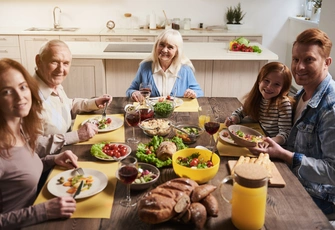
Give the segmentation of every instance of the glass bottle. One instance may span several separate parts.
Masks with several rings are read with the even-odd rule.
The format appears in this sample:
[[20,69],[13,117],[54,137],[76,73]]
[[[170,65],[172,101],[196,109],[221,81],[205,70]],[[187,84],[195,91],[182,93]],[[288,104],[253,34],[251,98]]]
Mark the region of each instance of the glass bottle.
[[184,30],[190,30],[191,28],[191,19],[189,18],[184,18]]

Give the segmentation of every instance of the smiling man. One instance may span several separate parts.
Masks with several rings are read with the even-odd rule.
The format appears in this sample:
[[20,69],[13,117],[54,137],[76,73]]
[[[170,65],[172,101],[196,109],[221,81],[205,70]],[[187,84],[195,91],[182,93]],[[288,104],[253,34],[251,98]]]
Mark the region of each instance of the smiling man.
[[251,149],[253,153],[267,152],[271,157],[283,159],[291,166],[294,173],[319,207],[330,220],[335,219],[335,143],[334,139],[335,135],[335,82],[328,71],[328,69],[332,61],[330,55],[332,43],[328,36],[321,30],[314,28],[303,31],[297,38],[293,45],[291,70],[297,83],[303,87],[301,91],[297,93],[296,98],[295,114],[293,121],[293,126],[287,142],[287,149],[284,149],[268,138],[266,140],[269,144],[269,148],[259,148]]

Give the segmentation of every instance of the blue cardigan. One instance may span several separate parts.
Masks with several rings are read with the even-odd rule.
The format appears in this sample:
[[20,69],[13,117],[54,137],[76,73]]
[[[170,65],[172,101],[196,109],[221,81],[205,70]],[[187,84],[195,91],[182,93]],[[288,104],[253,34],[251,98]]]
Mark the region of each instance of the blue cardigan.
[[[152,70],[152,61],[148,62],[141,63],[141,64],[138,70],[135,78],[132,82],[129,88],[127,89],[126,94],[127,97],[131,97],[132,93],[139,90],[140,83],[144,82],[145,83],[151,83],[152,87],[151,97],[157,97],[161,96],[154,81]],[[175,84],[178,84],[177,90],[176,97],[183,97],[184,93],[187,89],[192,89],[196,93],[197,97],[201,97],[205,95],[196,80],[192,70],[189,66],[183,65],[178,73],[178,77]],[[176,93],[174,92],[176,87],[173,87],[170,96],[172,96]]]

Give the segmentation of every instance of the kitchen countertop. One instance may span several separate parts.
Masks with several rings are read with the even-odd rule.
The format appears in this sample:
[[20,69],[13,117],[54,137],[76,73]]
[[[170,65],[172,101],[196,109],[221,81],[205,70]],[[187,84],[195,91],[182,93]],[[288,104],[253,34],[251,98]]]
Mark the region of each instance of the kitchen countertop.
[[[269,50],[258,43],[251,43],[251,45],[257,45],[262,49],[262,53],[232,52],[227,50],[228,43],[195,42],[193,43],[184,43],[184,51],[186,56],[193,60],[274,60],[278,60],[278,55]],[[71,50],[73,58],[77,58],[106,59],[143,59],[147,57],[149,53],[118,52],[104,52],[104,50],[110,42],[66,42]],[[154,44],[152,43],[142,43],[130,42],[126,44],[135,44],[139,45],[148,44]],[[113,42],[113,44],[119,44],[114,42]]]
[[[164,29],[149,30],[151,29],[116,29],[110,30],[106,28],[79,28],[78,30],[71,32],[73,31],[27,31],[26,29],[33,27],[44,28],[46,27],[31,26],[29,27],[0,27],[0,34],[3,35],[101,35],[128,36],[151,36],[149,35],[158,36]],[[261,33],[254,30],[248,29],[242,29],[238,31],[230,31],[222,29],[192,29],[190,30],[179,30],[183,36],[262,36]],[[76,27],[75,25],[70,27]]]

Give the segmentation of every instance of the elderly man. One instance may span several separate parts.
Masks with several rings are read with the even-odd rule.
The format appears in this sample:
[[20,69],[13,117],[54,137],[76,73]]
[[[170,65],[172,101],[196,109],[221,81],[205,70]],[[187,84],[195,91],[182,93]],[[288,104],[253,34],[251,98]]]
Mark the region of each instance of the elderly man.
[[96,125],[87,123],[82,126],[76,131],[71,131],[71,127],[72,121],[79,112],[87,112],[103,108],[105,103],[110,104],[112,97],[108,95],[104,95],[98,98],[92,99],[83,99],[81,98],[69,99],[66,94],[61,84],[68,75],[71,65],[72,55],[66,43],[59,40],[51,40],[41,47],[39,54],[35,57],[36,65],[36,71],[34,75],[39,84],[39,92],[43,105],[42,117],[44,121],[43,126],[43,135],[45,136],[39,138],[38,152],[51,153],[57,153],[64,145],[76,143],[81,141],[85,141],[93,137],[98,131]]
[[332,43],[327,34],[318,29],[314,28],[303,31],[297,38],[293,45],[291,71],[297,83],[303,87],[301,91],[296,94],[296,100],[295,113],[293,119],[293,126],[287,142],[287,149],[284,149],[269,138],[265,140],[270,145],[266,148],[254,148],[250,150],[255,153],[266,152],[273,158],[279,158],[283,160],[291,166],[292,170],[315,202],[324,213],[331,219],[335,219],[335,143],[334,139],[335,133],[335,82],[328,71],[328,68],[333,60],[330,56]]

